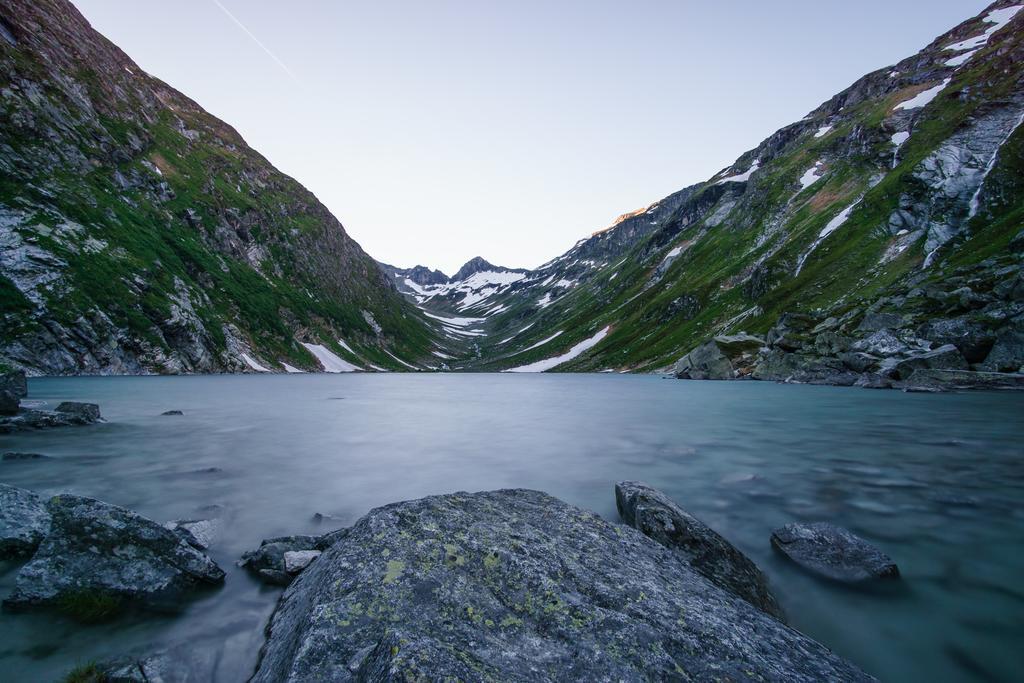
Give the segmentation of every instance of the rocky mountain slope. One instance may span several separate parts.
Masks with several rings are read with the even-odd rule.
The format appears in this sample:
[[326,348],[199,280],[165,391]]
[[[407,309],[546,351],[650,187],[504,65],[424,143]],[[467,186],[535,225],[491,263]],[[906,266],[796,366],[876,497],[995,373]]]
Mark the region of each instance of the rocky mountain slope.
[[[454,326],[476,334],[451,365],[475,369],[663,371],[714,336],[750,332],[758,342],[739,353],[714,351],[731,362],[718,374],[680,369],[681,376],[739,376],[887,386],[908,378],[894,366],[952,344],[953,350],[911,365],[932,372],[1018,371],[1024,363],[1024,283],[1021,258],[1024,236],[1024,17],[1021,4],[1002,0],[943,35],[915,55],[867,75],[795,123],[781,129],[707,181],[685,189],[578,243],[565,254],[457,310],[475,319]],[[451,310],[432,299],[419,302],[437,316]],[[459,333],[448,330],[448,349],[458,347]]]
[[0,360],[35,374],[81,374],[368,369],[404,369],[428,353],[437,334],[312,194],[246,145],[236,131],[169,86],[143,72],[129,57],[92,29],[75,8],[64,0],[1,0],[0,5]]

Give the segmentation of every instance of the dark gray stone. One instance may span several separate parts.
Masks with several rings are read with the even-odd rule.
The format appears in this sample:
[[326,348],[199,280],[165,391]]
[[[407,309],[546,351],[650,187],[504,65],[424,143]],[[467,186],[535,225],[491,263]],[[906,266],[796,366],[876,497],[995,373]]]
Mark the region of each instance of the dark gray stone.
[[244,553],[238,564],[250,570],[263,580],[276,585],[287,585],[295,575],[305,567],[298,568],[296,572],[289,571],[288,557],[299,552],[321,551],[329,545],[322,536],[296,535],[263,540],[258,549]]
[[5,606],[18,607],[58,605],[69,596],[83,592],[113,597],[124,602],[155,608],[175,607],[185,592],[203,585],[215,585],[223,582],[224,572],[208,557],[180,539],[178,535],[155,522],[123,508],[88,498],[66,494],[52,497],[46,507],[52,518],[51,530],[31,561],[18,572],[14,591],[4,602]]
[[182,416],[183,412],[180,410],[169,410],[160,414],[163,416]]
[[187,543],[200,550],[205,550],[209,548],[220,534],[221,522],[216,519],[202,519],[198,520],[175,520],[163,525],[175,533]]
[[1024,370],[1024,330],[1010,328],[1000,332],[996,338],[994,345],[982,364],[978,367],[982,370],[996,372],[1010,372],[1015,373]]
[[92,403],[72,402],[62,402],[56,407],[56,412],[63,413],[79,417],[90,422],[95,422],[101,419],[100,410],[98,405]]
[[759,680],[803,682],[872,680],[865,674],[820,645],[711,582],[679,560],[677,554],[631,528],[614,524],[537,491],[510,490],[472,494],[460,493],[393,504],[369,512],[332,545],[287,587],[271,620],[253,683],[298,681],[481,680],[522,681]]
[[675,377],[682,379],[705,379],[720,380],[731,379],[748,374],[756,358],[756,354],[765,343],[763,339],[749,335],[740,334],[718,336],[696,348],[677,362],[674,369]]
[[35,492],[0,484],[0,560],[9,558],[29,556],[34,553],[49,531],[51,523],[51,517],[43,500]]
[[20,398],[10,391],[0,389],[0,415],[16,415],[20,409]]
[[879,549],[845,529],[831,524],[823,523],[793,523],[772,531],[771,545],[800,566],[817,575],[833,580],[846,583],[857,583],[884,578],[899,578],[899,572],[895,563]]
[[948,344],[934,350],[912,356],[894,363],[893,370],[895,377],[903,379],[907,378],[919,369],[968,370],[968,364],[955,345]]
[[19,399],[26,398],[28,394],[26,374],[23,370],[8,370],[10,371],[0,372],[0,393],[5,392],[9,392],[14,398]]
[[756,564],[724,538],[702,522],[688,513],[660,491],[640,482],[625,481],[615,484],[616,506],[624,522],[661,544],[676,551],[692,568],[717,585],[781,620],[785,619],[783,611],[769,589],[767,579]]

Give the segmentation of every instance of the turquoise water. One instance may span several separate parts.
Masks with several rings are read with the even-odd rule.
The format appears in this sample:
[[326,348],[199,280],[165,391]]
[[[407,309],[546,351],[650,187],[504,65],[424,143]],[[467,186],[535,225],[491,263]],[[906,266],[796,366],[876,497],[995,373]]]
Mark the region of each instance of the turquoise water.
[[[66,490],[123,505],[157,520],[203,517],[204,506],[221,505],[226,529],[210,553],[229,574],[224,589],[196,597],[179,615],[132,618],[97,626],[83,626],[46,614],[0,614],[0,679],[22,681],[53,680],[78,663],[181,643],[216,650],[217,680],[242,682],[251,673],[278,591],[255,583],[233,562],[270,535],[323,531],[350,523],[376,505],[430,494],[512,487],[537,488],[616,520],[613,486],[620,479],[642,479],[658,487],[728,538],[764,568],[793,625],[886,681],[1013,681],[1024,667],[1024,451],[1024,394],[934,395],[761,383],[682,382],[649,377],[594,375],[348,375],[323,375],[32,379],[30,397],[54,403],[67,399],[98,402],[107,424],[0,437],[0,449],[43,452],[53,460],[0,463],[0,481],[50,494]],[[900,586],[878,591],[851,590],[820,582],[777,557],[768,545],[771,529],[794,520],[826,520],[847,526],[893,555],[904,574]],[[0,595],[12,587],[18,565],[0,563]],[[311,518],[318,511],[338,520],[318,526]],[[184,417],[161,417],[169,409],[184,410]]]

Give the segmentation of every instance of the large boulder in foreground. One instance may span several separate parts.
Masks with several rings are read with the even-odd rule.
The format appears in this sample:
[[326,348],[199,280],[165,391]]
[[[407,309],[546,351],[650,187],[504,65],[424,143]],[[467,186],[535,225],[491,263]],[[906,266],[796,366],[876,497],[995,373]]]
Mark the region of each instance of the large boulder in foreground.
[[50,530],[51,517],[43,500],[35,492],[0,484],[0,560],[31,555],[38,547]]
[[615,485],[616,506],[623,521],[659,543],[678,552],[693,569],[715,584],[783,621],[784,613],[769,589],[767,579],[754,562],[708,526],[685,511],[660,491],[640,482],[626,481]]
[[570,681],[703,680],[855,681],[872,679],[822,646],[705,579],[670,550],[633,530],[535,491],[505,490],[473,494],[459,493],[393,504],[375,509],[342,534],[285,591],[267,629],[267,638],[253,682],[324,680],[343,681],[434,680]]
[[32,559],[18,573],[14,590],[4,603],[8,607],[54,606],[71,611],[83,603],[86,607],[101,601],[155,608],[173,608],[184,593],[199,586],[219,584],[224,580],[224,572],[207,556],[161,525],[126,509],[88,498],[72,495],[58,495],[49,501],[46,507],[52,518],[50,532]]
[[772,546],[805,569],[825,578],[846,583],[857,583],[885,578],[899,578],[899,571],[893,560],[876,547],[845,529],[828,523],[793,523],[775,530],[771,536]]

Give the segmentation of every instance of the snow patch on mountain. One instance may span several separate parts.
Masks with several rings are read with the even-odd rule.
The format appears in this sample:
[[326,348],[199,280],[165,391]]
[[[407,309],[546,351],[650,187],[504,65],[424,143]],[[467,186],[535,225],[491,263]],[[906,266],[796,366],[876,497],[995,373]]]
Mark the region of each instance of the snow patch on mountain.
[[528,373],[544,372],[574,359],[586,351],[595,346],[607,336],[611,326],[606,326],[592,337],[582,341],[575,345],[562,355],[506,370],[505,372]]

